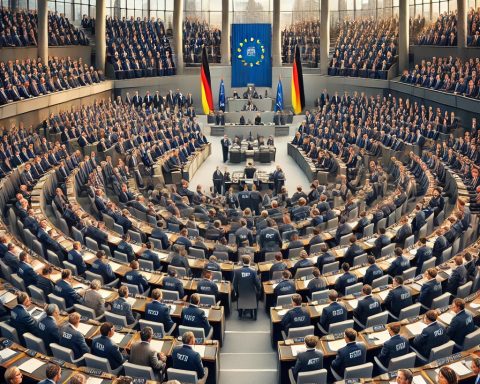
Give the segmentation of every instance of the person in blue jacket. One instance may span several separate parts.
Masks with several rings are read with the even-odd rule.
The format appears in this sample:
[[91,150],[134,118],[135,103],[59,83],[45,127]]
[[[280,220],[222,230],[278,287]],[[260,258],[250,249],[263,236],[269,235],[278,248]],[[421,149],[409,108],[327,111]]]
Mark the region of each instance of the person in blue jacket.
[[291,278],[292,276],[289,270],[285,270],[283,271],[282,272],[282,279],[277,285],[274,289],[274,294],[276,300],[279,296],[281,296],[296,293],[296,289],[294,281]]
[[388,310],[396,319],[402,309],[409,306],[413,304],[412,298],[410,290],[403,285],[403,279],[400,275],[393,278],[393,285],[384,301],[384,307]]
[[[375,360],[378,360],[383,366],[387,368],[391,359],[402,356],[409,352],[409,340],[399,334],[401,329],[401,323],[393,323],[389,325],[388,324],[387,329],[390,336],[390,339],[385,342],[380,352],[377,356]],[[384,371],[380,366],[379,368],[384,372]]]
[[304,339],[306,351],[298,353],[295,365],[292,369],[292,373],[295,380],[299,379],[297,374],[305,372],[315,371],[319,370],[323,368],[323,354],[320,350],[316,349],[318,343],[319,337],[312,335],[307,335]]
[[423,283],[421,289],[420,293],[419,302],[427,309],[431,308],[433,300],[442,294],[442,287],[441,283],[437,279],[437,268],[429,268],[424,274],[425,283]]
[[148,281],[145,276],[140,273],[139,268],[139,262],[135,260],[130,263],[131,270],[126,273],[124,277],[124,281],[129,284],[137,286],[140,294],[144,294],[149,289],[149,285]]
[[358,279],[356,275],[351,273],[350,270],[350,265],[346,262],[345,261],[342,265],[342,269],[344,272],[335,282],[335,289],[341,296],[345,295],[346,288],[357,283]]
[[60,330],[60,336],[59,345],[70,349],[73,351],[74,359],[78,359],[82,357],[85,353],[89,353],[90,349],[86,343],[84,335],[79,331],[77,329],[80,322],[81,317],[79,313],[74,312],[69,315],[68,319],[68,323]]
[[328,306],[323,309],[319,322],[319,324],[327,334],[330,325],[339,322],[347,320],[347,316],[348,312],[345,307],[338,302],[338,293],[334,290],[329,290],[329,299],[331,302]]
[[433,252],[432,248],[428,247],[426,244],[427,241],[425,237],[419,239],[420,246],[417,250],[415,255],[416,263],[416,270],[415,275],[417,276],[421,274],[422,269],[424,262],[428,260],[433,257]]
[[74,304],[79,304],[83,303],[83,297],[72,287],[72,283],[73,279],[71,271],[67,269],[63,269],[61,276],[61,280],[58,281],[54,287],[54,294],[59,297],[63,298],[65,300],[65,304],[67,308],[73,307]]
[[455,314],[447,328],[447,334],[450,338],[450,339],[456,343],[455,350],[459,351],[463,345],[466,336],[471,333],[475,331],[476,327],[474,323],[473,318],[471,314],[465,310],[465,301],[460,298],[455,298],[451,305],[451,309]]
[[208,368],[203,367],[202,360],[200,354],[192,349],[195,344],[195,337],[193,332],[185,332],[182,337],[182,341],[183,345],[174,349],[172,353],[172,365],[174,369],[193,371],[197,373],[198,384],[204,384],[208,376]]
[[200,296],[196,293],[191,295],[190,300],[190,304],[188,307],[184,307],[181,314],[181,324],[185,326],[200,328],[203,328],[205,333],[205,337],[209,338],[212,328],[204,311],[197,306],[200,304]]
[[421,334],[417,335],[413,340],[411,344],[413,349],[419,354],[427,359],[429,358],[430,352],[433,348],[440,346],[448,342],[449,340],[446,329],[441,325],[437,321],[438,313],[434,310],[430,310],[425,313],[423,321],[427,326],[422,330]]
[[335,359],[331,364],[331,370],[338,374],[341,378],[344,376],[345,369],[351,367],[363,364],[366,362],[366,348],[364,344],[356,342],[357,334],[355,330],[351,328],[347,328],[345,331],[345,340],[347,344],[346,346],[338,350],[337,355]]
[[382,312],[381,303],[377,298],[372,296],[372,287],[369,285],[364,285],[362,288],[362,298],[359,298],[357,306],[354,310],[353,314],[360,324],[365,325],[367,321],[368,317],[375,315]]
[[68,262],[76,266],[79,275],[83,275],[87,269],[87,267],[83,258],[81,251],[81,243],[77,241],[76,240],[73,244],[73,249],[68,252],[67,257]]
[[183,285],[181,280],[177,278],[177,271],[172,268],[167,270],[167,276],[163,278],[162,283],[162,288],[165,290],[171,291],[175,291],[179,293],[179,297],[180,299],[184,297],[185,296],[184,289]]
[[197,283],[197,292],[201,294],[211,295],[215,296],[216,300],[218,296],[218,287],[216,283],[212,281],[212,272],[209,270],[205,269],[202,274],[203,274],[203,278]]
[[46,315],[38,324],[39,334],[49,354],[51,354],[50,343],[59,343],[60,331],[57,322],[60,312],[58,306],[55,304],[48,304],[45,309]]
[[281,323],[282,329],[287,336],[290,328],[295,328],[309,326],[310,324],[310,316],[308,312],[302,308],[302,297],[298,294],[294,294],[292,297],[293,308],[289,310],[282,318]]
[[165,333],[170,331],[175,324],[171,318],[170,313],[170,308],[165,303],[161,303],[162,297],[162,291],[159,289],[154,289],[151,294],[153,301],[146,305],[145,316],[146,320],[164,324]]
[[110,367],[114,370],[121,366],[124,362],[124,358],[119,349],[117,345],[110,339],[114,336],[115,330],[113,324],[109,322],[104,322],[100,327],[100,336],[99,336],[92,340],[92,346],[91,351],[94,355],[102,358],[106,358],[110,362]]
[[372,285],[372,284],[374,280],[383,276],[383,270],[376,264],[376,260],[374,256],[370,254],[367,258],[367,262],[369,265],[365,272],[365,274],[363,280],[364,284]]
[[23,334],[29,332],[37,336],[41,335],[38,329],[38,321],[34,318],[31,315],[26,309],[32,304],[29,296],[24,292],[20,292],[17,296],[17,304],[11,311],[11,317],[9,322],[10,326],[16,329],[19,338],[22,344],[24,344]]

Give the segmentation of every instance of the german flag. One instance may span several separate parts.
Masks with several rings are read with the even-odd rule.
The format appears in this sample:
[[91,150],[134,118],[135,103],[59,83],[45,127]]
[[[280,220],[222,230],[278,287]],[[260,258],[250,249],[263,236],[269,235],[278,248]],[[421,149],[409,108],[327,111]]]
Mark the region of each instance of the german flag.
[[209,67],[208,58],[206,50],[204,45],[202,51],[202,55],[201,78],[201,94],[203,110],[205,114],[209,114],[210,112],[214,110],[213,98],[212,96],[211,81]]
[[292,83],[291,87],[292,99],[292,103],[293,109],[295,114],[300,114],[305,106],[305,100],[303,80],[303,76],[299,50],[298,45],[296,45],[292,73]]

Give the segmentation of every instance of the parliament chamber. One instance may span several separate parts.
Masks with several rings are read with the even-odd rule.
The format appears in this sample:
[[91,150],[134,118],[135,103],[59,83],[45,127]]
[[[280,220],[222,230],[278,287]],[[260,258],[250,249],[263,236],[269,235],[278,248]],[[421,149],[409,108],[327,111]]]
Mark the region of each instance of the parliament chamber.
[[258,383],[295,384],[365,383],[432,384],[480,384],[480,114],[480,0],[177,0],[121,1],[91,0],[0,0],[0,382],[9,384]]

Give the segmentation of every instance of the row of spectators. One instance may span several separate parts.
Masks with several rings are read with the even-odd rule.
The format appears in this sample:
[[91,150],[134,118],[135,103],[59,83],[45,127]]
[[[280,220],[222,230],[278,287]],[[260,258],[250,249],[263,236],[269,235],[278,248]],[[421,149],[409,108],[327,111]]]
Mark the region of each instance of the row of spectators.
[[83,63],[81,58],[74,60],[69,57],[65,58],[50,57],[47,64],[42,62],[41,58],[35,59],[27,59],[4,62],[0,62],[0,105],[6,104],[12,102],[35,97],[55,92],[101,82],[105,80],[103,72],[95,69]]
[[398,32],[398,20],[394,18],[389,18],[378,20],[371,18],[363,18],[365,19],[347,20],[340,25],[339,34],[335,46],[335,51],[328,70],[328,74],[332,75],[377,78],[386,78],[387,72],[396,59],[397,52]]
[[107,53],[108,59],[113,65],[117,79],[174,75],[175,69],[170,42],[166,34],[164,23],[159,19],[155,20],[139,19],[141,18],[134,19],[132,15],[130,19],[107,18]]
[[414,69],[404,71],[400,79],[401,82],[437,90],[479,99],[480,95],[480,79],[477,74],[480,72],[480,58],[464,60],[460,58],[455,58],[451,57],[439,58],[433,57],[430,61],[422,60],[420,64],[415,65]]
[[[416,44],[422,45],[456,46],[458,29],[457,27],[458,15],[457,10],[453,12],[445,12],[439,15],[435,21],[423,27],[416,37]],[[471,8],[467,16],[467,44],[470,46],[476,47],[480,46],[480,8],[477,9]]]
[[282,63],[293,63],[295,46],[298,45],[300,52],[302,62],[306,62],[312,64],[315,68],[319,62],[320,56],[320,19],[314,19],[312,20],[299,21],[293,24],[289,27],[284,29],[281,36],[282,42]]
[[202,49],[205,45],[207,52],[209,62],[218,63],[221,61],[221,52],[220,48],[221,42],[221,32],[218,28],[211,26],[204,20],[203,21],[194,17],[187,17],[183,24],[183,53],[185,63],[201,63],[202,57]]
[[[37,25],[38,19],[36,11],[24,11],[24,10],[13,12],[9,9],[3,7],[0,11],[0,47],[14,47],[37,46],[38,38]],[[85,35],[83,31],[79,30],[62,14],[49,12],[48,19],[48,42],[49,46],[82,45],[89,45],[89,40]]]

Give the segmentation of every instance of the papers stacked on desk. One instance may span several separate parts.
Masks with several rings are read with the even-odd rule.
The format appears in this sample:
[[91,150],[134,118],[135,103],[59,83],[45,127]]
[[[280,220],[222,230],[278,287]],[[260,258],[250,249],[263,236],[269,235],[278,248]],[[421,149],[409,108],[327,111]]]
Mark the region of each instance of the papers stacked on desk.
[[125,334],[116,332],[111,339],[116,344],[120,344],[125,336]]
[[355,271],[357,271],[363,276],[364,276],[368,267],[362,267],[360,268],[359,268]]
[[320,304],[322,305],[317,305],[315,306],[315,310],[321,315],[323,311],[323,309],[329,305],[330,304]]
[[86,382],[86,384],[100,384],[104,381],[103,380],[102,378],[90,377],[89,377]]
[[202,358],[203,358],[205,354],[205,350],[207,348],[203,345],[194,345],[193,344],[192,349],[199,353]]
[[473,309],[477,309],[480,308],[480,303],[471,303],[470,305]]
[[3,291],[3,292],[0,297],[0,302],[3,304],[5,304],[10,302],[15,299],[16,299],[16,295],[12,293],[7,291]]
[[450,325],[450,324],[452,320],[455,315],[453,312],[449,311],[447,311],[439,316],[439,319],[448,325]]
[[12,356],[16,354],[16,351],[13,350],[9,348],[4,348],[6,349],[0,350],[0,360],[4,361],[9,359]]
[[427,384],[427,383],[423,377],[422,378],[421,374],[417,374],[419,375],[414,375],[413,378],[412,383],[415,384]]
[[105,299],[109,297],[110,295],[111,297],[112,291],[107,290],[103,289],[100,289],[99,292],[102,298]]
[[376,332],[369,335],[369,339],[371,339],[375,345],[381,345],[385,343],[386,341],[390,339],[390,335],[388,331],[387,330],[383,330],[385,331]]
[[109,263],[113,272],[115,272],[121,268],[122,266],[122,264],[119,264],[115,262],[111,262],[110,260],[110,263]]
[[172,305],[174,304],[170,305],[169,306],[169,313],[172,314],[174,313],[176,309],[176,305]]
[[[470,374],[472,372],[463,362],[459,361],[448,365],[459,377]],[[440,370],[441,369],[437,369],[434,371],[438,374]]]
[[282,309],[277,311],[278,316],[282,317],[283,316],[288,312],[288,309]]
[[377,238],[375,237],[373,237],[369,239],[365,241],[365,242],[371,246],[373,246]]
[[296,345],[291,345],[291,350],[292,356],[296,357],[298,354],[303,352],[306,351],[306,346],[303,344],[300,344]]
[[384,301],[388,295],[390,291],[391,290],[386,289],[382,291],[378,293],[377,293],[380,298],[381,298],[383,302]]
[[356,309],[358,305],[358,300],[356,299],[351,299],[353,300],[349,300],[345,302],[347,303],[354,309]]
[[208,318],[210,311],[210,309],[208,308],[199,308],[206,314],[204,315]]
[[160,340],[151,339],[150,344],[153,350],[155,350],[157,352],[161,352],[161,351],[163,347],[164,341]]
[[22,363],[18,368],[22,371],[26,372],[31,374],[32,373],[45,364],[45,363],[41,361],[34,358],[31,358]]
[[126,302],[130,304],[132,306],[134,306],[135,302],[136,304],[136,299],[133,297],[127,297],[126,300]]
[[409,331],[411,333],[414,335],[420,335],[423,330],[423,329],[427,327],[427,324],[424,323],[420,321],[414,323],[406,325],[406,327]]
[[344,338],[343,338],[341,339],[340,339],[328,342],[327,344],[330,350],[337,352],[337,351],[345,346],[346,346],[346,342]]
[[92,329],[93,325],[81,323],[79,323],[77,329],[80,333],[84,336]]
[[152,273],[144,271],[140,271],[140,274],[146,278],[148,280],[150,280],[152,276]]

